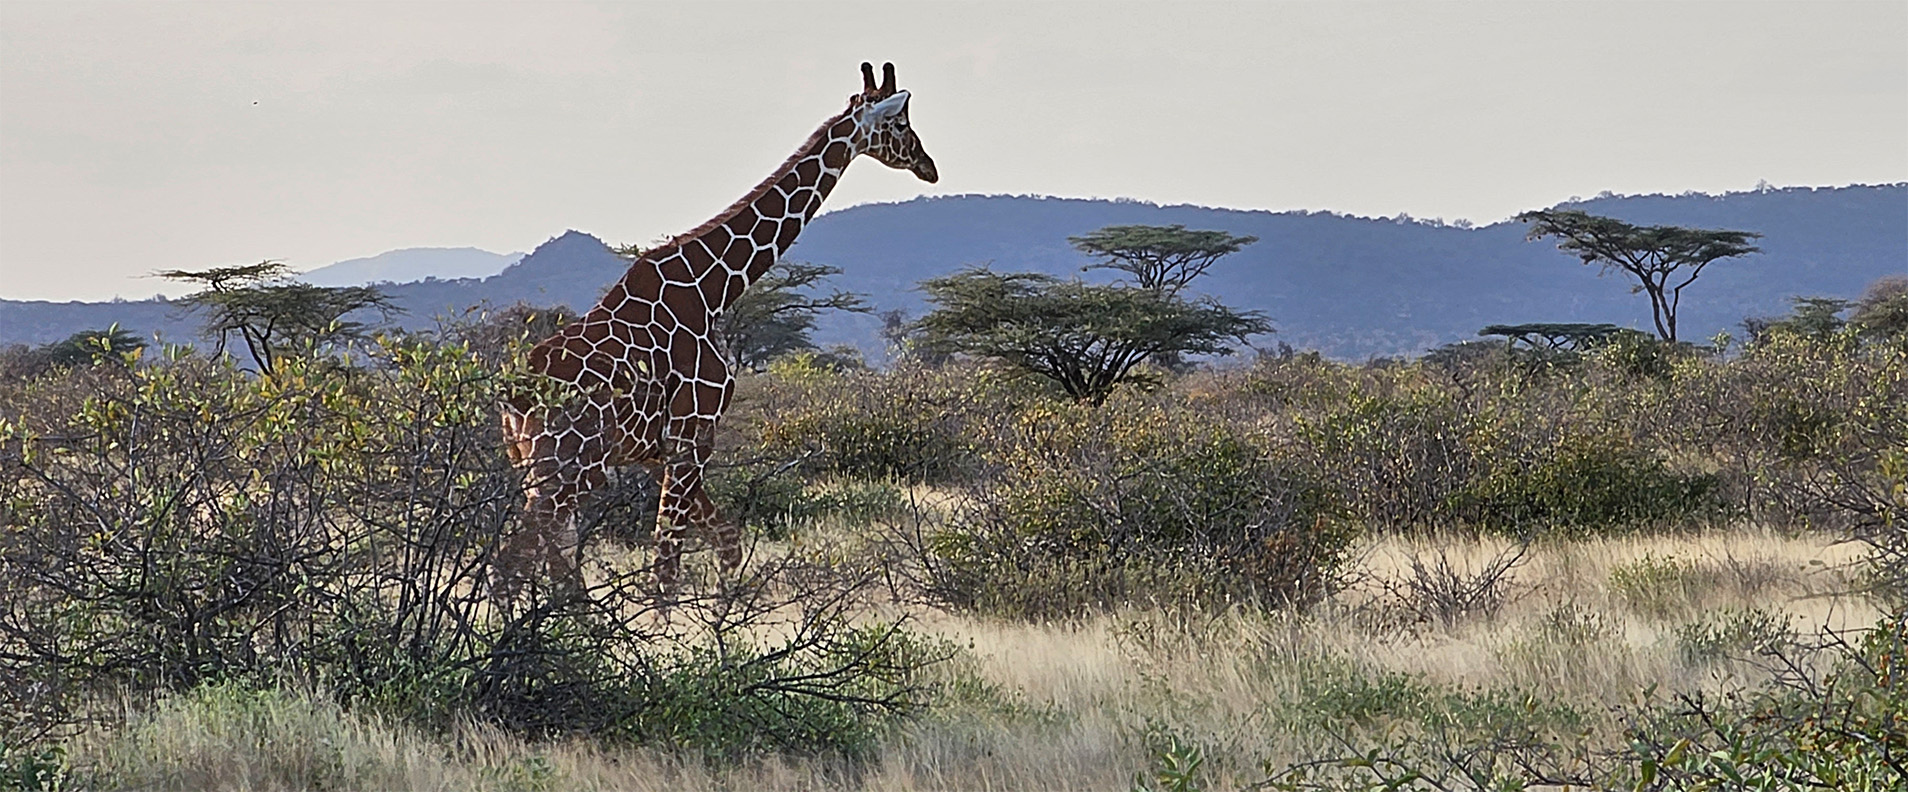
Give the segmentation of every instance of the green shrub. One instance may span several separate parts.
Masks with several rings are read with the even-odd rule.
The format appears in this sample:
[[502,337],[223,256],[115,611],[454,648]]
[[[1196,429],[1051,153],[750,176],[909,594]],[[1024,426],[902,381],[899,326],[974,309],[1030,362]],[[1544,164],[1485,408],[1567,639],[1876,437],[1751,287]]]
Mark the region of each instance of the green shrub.
[[64,749],[56,745],[32,747],[11,745],[0,741],[0,790],[20,790],[24,792],[53,792],[67,787],[68,771]]
[[[576,590],[533,589],[512,602],[485,597],[489,552],[518,525],[523,485],[501,451],[494,408],[503,379],[460,344],[388,339],[363,359],[286,357],[264,378],[172,349],[160,363],[110,372],[97,367],[0,390],[0,567],[9,581],[0,595],[0,676],[23,684],[0,686],[0,739],[11,743],[71,727],[97,691],[180,692],[222,683],[263,691],[285,685],[312,685],[344,704],[431,729],[474,718],[528,735],[595,734],[650,740],[719,753],[763,749],[853,751],[879,723],[918,708],[911,673],[929,658],[895,630],[873,637],[849,625],[867,622],[847,609],[862,579],[793,552],[758,560],[712,604],[693,589],[677,611],[701,630],[658,624],[644,569],[583,550],[588,574]],[[741,718],[760,739],[744,744],[713,728],[670,733],[656,707],[689,707],[684,702]],[[599,520],[640,508],[609,505],[613,489],[584,515]]]
[[1203,788],[1199,783],[1205,764],[1205,751],[1195,742],[1176,733],[1162,723],[1155,721],[1149,722],[1140,740],[1151,758],[1150,772],[1136,774],[1131,792],[1200,792]]
[[1451,522],[1444,503],[1479,464],[1473,445],[1480,417],[1469,413],[1454,394],[1408,373],[1372,372],[1366,381],[1336,384],[1313,383],[1303,395],[1305,405],[1292,419],[1291,434],[1297,442],[1281,450],[1282,455],[1309,469],[1314,479],[1332,483],[1336,502],[1367,524],[1379,530],[1433,527]]
[[1367,670],[1341,658],[1323,657],[1308,661],[1300,678],[1300,696],[1292,702],[1291,724],[1300,729],[1382,728],[1394,724],[1410,724],[1422,730],[1446,730],[1481,736],[1508,728],[1525,732],[1559,732],[1580,729],[1586,716],[1567,705],[1552,702],[1530,692],[1509,688],[1454,688],[1432,682],[1414,674]]
[[1706,573],[1693,561],[1674,557],[1647,555],[1633,562],[1613,566],[1608,581],[1611,591],[1635,612],[1657,618],[1665,618],[1688,607],[1700,598],[1704,590],[1716,583],[1714,576]]
[[711,498],[723,509],[724,516],[766,538],[777,541],[786,540],[798,529],[821,521],[836,520],[859,526],[896,514],[903,507],[904,495],[900,487],[892,481],[854,478],[819,478],[804,475],[784,465],[763,464],[713,469],[707,480]]
[[1024,410],[987,446],[989,469],[971,489],[947,527],[929,538],[930,584],[938,597],[955,606],[1033,618],[1073,614],[1135,602],[1185,602],[1214,605],[1225,602],[1302,603],[1315,599],[1332,587],[1348,535],[1336,526],[1320,492],[1270,461],[1254,441],[1223,426],[1192,425],[1154,404],[1115,400],[1102,410],[1054,403]]
[[630,691],[626,703],[634,713],[616,725],[615,732],[643,743],[677,747],[712,758],[727,758],[771,752],[806,754],[827,753],[854,758],[866,757],[882,734],[890,713],[918,711],[928,706],[931,689],[920,676],[922,669],[946,658],[952,649],[889,625],[843,629],[818,646],[803,647],[804,637],[779,646],[702,646],[669,658]]
[[1705,614],[1702,618],[1677,626],[1674,631],[1679,655],[1687,662],[1694,664],[1711,662],[1738,655],[1767,653],[1775,650],[1793,636],[1789,617],[1785,614],[1776,614],[1758,608],[1726,610]]
[[1554,529],[1572,535],[1594,534],[1708,518],[1719,515],[1724,507],[1717,496],[1718,480],[1714,475],[1678,473],[1626,442],[1614,438],[1570,436],[1532,460],[1509,460],[1452,494],[1453,510],[1472,524],[1498,532],[1523,534]]
[[753,448],[768,459],[810,459],[804,470],[853,477],[921,482],[947,481],[966,470],[972,457],[973,422],[995,420],[988,410],[1002,404],[1007,394],[1002,380],[982,372],[908,368],[886,373],[799,368],[780,362],[771,366],[768,375],[751,381],[737,418]]
[[1623,333],[1615,335],[1607,342],[1599,346],[1591,353],[1601,363],[1629,377],[1662,381],[1671,379],[1677,361],[1691,353],[1686,346],[1680,346],[1638,333]]

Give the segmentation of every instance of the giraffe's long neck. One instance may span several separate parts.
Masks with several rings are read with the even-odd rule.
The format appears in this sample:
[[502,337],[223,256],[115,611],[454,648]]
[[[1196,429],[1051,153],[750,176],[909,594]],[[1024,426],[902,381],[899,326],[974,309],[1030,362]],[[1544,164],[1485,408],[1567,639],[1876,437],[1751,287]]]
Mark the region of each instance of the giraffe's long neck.
[[641,255],[621,282],[628,295],[655,298],[664,288],[690,286],[700,291],[711,318],[730,305],[786,252],[836,184],[842,172],[855,156],[860,102],[854,102],[848,110],[827,120],[789,159],[750,192],[711,221]]

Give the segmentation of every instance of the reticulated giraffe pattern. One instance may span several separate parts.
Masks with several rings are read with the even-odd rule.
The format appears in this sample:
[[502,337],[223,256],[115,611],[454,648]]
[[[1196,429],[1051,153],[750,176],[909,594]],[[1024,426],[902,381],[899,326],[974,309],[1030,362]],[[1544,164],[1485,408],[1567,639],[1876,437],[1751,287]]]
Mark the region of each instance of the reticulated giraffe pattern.
[[531,372],[568,384],[570,396],[554,403],[521,393],[502,404],[502,426],[509,456],[526,474],[524,526],[499,547],[493,579],[506,592],[538,568],[566,581],[577,575],[575,511],[582,499],[606,481],[610,466],[642,465],[661,483],[654,576],[660,590],[672,590],[679,580],[682,534],[691,527],[710,536],[725,572],[741,563],[738,528],[723,520],[703,489],[703,472],[711,454],[715,427],[731,398],[735,377],[713,329],[724,310],[785,253],[854,159],[863,154],[932,183],[938,172],[908,123],[908,92],[895,89],[892,63],[877,86],[871,65],[863,63],[863,91],[850,97],[846,111],[828,119],[788,160],[748,194],[704,225],[643,253],[593,309],[531,349],[528,360]]

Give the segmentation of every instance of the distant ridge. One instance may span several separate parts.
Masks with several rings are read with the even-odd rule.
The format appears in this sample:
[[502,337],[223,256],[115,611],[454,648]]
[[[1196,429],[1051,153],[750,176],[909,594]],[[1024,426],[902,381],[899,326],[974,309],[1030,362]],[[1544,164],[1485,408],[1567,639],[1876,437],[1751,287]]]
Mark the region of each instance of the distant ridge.
[[[1418,354],[1445,342],[1468,339],[1487,324],[1538,321],[1608,322],[1641,329],[1650,327],[1648,305],[1617,275],[1604,277],[1546,241],[1526,242],[1524,225],[1508,221],[1477,227],[1404,217],[1374,218],[1315,211],[1275,212],[1117,201],[1017,196],[958,196],[856,206],[820,216],[789,257],[843,267],[845,286],[873,294],[876,305],[918,313],[926,308],[914,283],[968,265],[990,263],[994,268],[1079,276],[1084,259],[1065,239],[1110,224],[1177,224],[1259,236],[1261,241],[1221,261],[1196,287],[1233,305],[1268,311],[1279,331],[1260,344],[1286,343],[1344,359]],[[1724,194],[1602,196],[1561,205],[1645,224],[1674,224],[1758,231],[1765,253],[1716,264],[1686,294],[1682,320],[1686,337],[1699,340],[1737,327],[1744,316],[1786,313],[1791,295],[1855,296],[1877,277],[1908,272],[1908,183],[1824,188],[1799,187]],[[824,318],[818,340],[877,350],[879,318],[837,315]]]
[[[1368,218],[1325,212],[1267,212],[1141,202],[1014,196],[955,196],[849,207],[818,216],[789,257],[843,268],[839,286],[869,294],[875,307],[919,314],[924,308],[916,283],[972,264],[1101,278],[1065,239],[1109,224],[1177,224],[1259,236],[1261,241],[1220,262],[1197,287],[1237,307],[1265,310],[1279,329],[1261,345],[1283,342],[1343,359],[1419,354],[1437,345],[1469,338],[1487,324],[1541,321],[1607,322],[1642,329],[1650,326],[1647,304],[1617,274],[1603,278],[1547,241],[1526,242],[1524,226],[1510,221],[1475,227],[1406,217]],[[1695,341],[1736,327],[1745,316],[1786,313],[1791,295],[1853,297],[1880,276],[1908,273],[1908,183],[1827,188],[1784,188],[1718,195],[1603,195],[1562,205],[1635,222],[1757,231],[1765,253],[1712,266],[1686,294],[1682,320],[1685,336]],[[418,281],[385,287],[410,313],[401,320],[408,327],[428,327],[437,316],[520,301],[588,308],[628,265],[593,236],[572,230],[551,239],[517,262],[488,277]],[[0,301],[0,343],[44,343],[110,323],[177,341],[191,338],[196,327],[165,302],[57,303]],[[817,341],[853,344],[879,355],[879,317],[836,314],[822,319]]]
[[471,247],[449,248],[427,248],[393,250],[373,256],[342,261],[300,274],[299,279],[318,286],[355,286],[381,282],[404,283],[434,278],[441,279],[482,278],[497,274],[505,268],[523,258],[523,252],[499,254]]

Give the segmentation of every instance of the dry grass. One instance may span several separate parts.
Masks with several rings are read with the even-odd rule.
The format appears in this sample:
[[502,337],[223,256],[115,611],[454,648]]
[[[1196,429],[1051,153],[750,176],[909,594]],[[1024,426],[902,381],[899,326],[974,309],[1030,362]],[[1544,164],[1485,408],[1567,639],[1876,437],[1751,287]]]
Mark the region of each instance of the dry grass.
[[1148,729],[1166,729],[1204,747],[1209,760],[1208,789],[1226,789],[1263,776],[1262,763],[1298,759],[1321,751],[1321,722],[1380,728],[1433,708],[1489,708],[1517,696],[1523,716],[1607,738],[1615,727],[1607,705],[1657,690],[1711,689],[1756,682],[1753,665],[1689,650],[1690,625],[1755,610],[1802,631],[1873,623],[1879,614],[1858,599],[1837,595],[1857,550],[1813,538],[1741,530],[1699,535],[1626,538],[1537,545],[1509,574],[1499,608],[1446,622],[1401,620],[1400,581],[1413,574],[1412,559],[1442,558],[1456,575],[1485,567],[1503,548],[1494,541],[1381,540],[1361,549],[1365,582],[1306,615],[1125,613],[1077,623],[1028,625],[929,613],[917,625],[971,649],[946,675],[956,682],[952,703],[890,735],[873,761],[854,767],[831,759],[777,758],[726,769],[655,751],[611,748],[585,741],[532,744],[474,725],[437,738],[296,695],[211,690],[137,709],[124,727],[85,734],[69,746],[74,765],[106,786],[148,789],[669,790],[928,790],[1125,789],[1149,762],[1143,743]]

